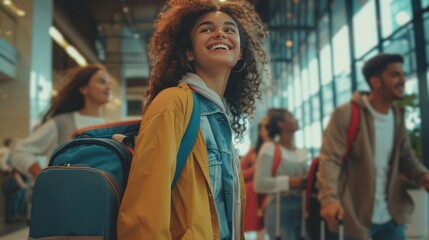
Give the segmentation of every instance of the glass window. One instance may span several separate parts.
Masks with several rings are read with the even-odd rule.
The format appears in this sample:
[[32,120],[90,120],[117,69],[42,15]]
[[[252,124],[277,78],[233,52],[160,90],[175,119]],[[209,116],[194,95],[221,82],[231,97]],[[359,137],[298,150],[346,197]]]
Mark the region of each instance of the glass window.
[[321,73],[322,85],[325,85],[330,83],[331,81],[332,83],[332,72],[331,53],[331,49],[329,43],[322,48],[320,56],[321,66]]
[[320,15],[324,14],[326,9],[328,0],[320,0],[316,2],[319,3],[319,13]]
[[334,71],[336,88],[337,104],[338,106],[350,100],[351,94],[350,62],[349,41],[348,27],[344,25],[335,35],[333,39],[334,53]]
[[[304,146],[304,141],[303,128],[301,127],[301,128],[298,132],[297,130],[295,137],[296,135],[297,145],[300,146]],[[299,108],[295,111],[294,115],[295,119],[297,119],[299,126],[305,126],[304,125],[302,119],[302,112],[301,108]]]
[[350,72],[350,47],[349,40],[348,27],[344,26],[334,35],[333,39],[334,67],[334,74],[335,76]]
[[296,63],[294,67],[294,88],[295,94],[294,92],[295,100],[294,98],[295,107],[298,108],[301,106],[302,102],[302,87],[299,68],[299,65]]
[[335,0],[333,4],[332,9],[334,14],[333,17],[336,20],[332,22],[333,30],[333,37],[332,41],[333,51],[333,62],[336,90],[337,99],[342,101],[337,102],[338,104],[343,103],[344,98],[349,98],[351,91],[350,66],[350,57],[349,30],[346,24],[346,17],[345,4],[344,0]]
[[353,19],[353,30],[355,39],[354,43],[355,53],[357,58],[359,58],[377,44],[377,27],[375,11],[375,0],[366,0],[368,1],[360,0],[353,0],[353,10],[354,14]]
[[289,78],[288,91],[288,108],[290,111],[294,111],[295,107],[294,102],[294,88],[293,81],[290,81],[294,78],[290,77]]
[[303,100],[303,101],[307,101],[308,100],[310,96],[309,91],[310,85],[309,83],[308,72],[307,68],[303,68],[301,72],[302,82]]
[[320,149],[321,146],[322,134],[321,124],[320,121],[315,121],[311,126],[311,131],[312,147],[316,149]]
[[[298,5],[300,18],[299,21],[299,25],[303,25],[305,26],[306,24],[306,20],[307,18],[306,14],[309,12],[306,11],[307,5],[303,0],[300,4],[296,4]],[[303,32],[305,32],[304,30]]]
[[320,102],[319,97],[318,95],[311,97],[312,105],[312,119],[315,120],[320,120]]
[[302,93],[303,101],[307,101],[309,98],[309,89],[310,87],[308,73],[308,67],[307,69],[308,63],[308,49],[307,44],[301,44],[300,55],[300,64],[302,88]]
[[[426,45],[426,57],[428,65],[429,65],[429,12],[425,12],[424,16],[423,14],[424,24],[425,39]],[[429,0],[427,0],[428,2],[429,5]]]
[[306,101],[303,106],[304,112],[304,117],[303,115],[304,119],[302,120],[304,120],[304,124],[307,125],[311,122],[311,117],[310,106],[310,102],[308,101]]
[[344,74],[346,75],[337,76],[335,80],[336,84],[336,89],[337,95],[336,93],[337,99],[336,104],[339,105],[343,104],[347,102],[351,99],[351,93],[352,95],[351,88],[351,81],[350,74]]
[[382,34],[383,38],[387,37],[394,31],[408,23],[412,18],[412,8],[410,0],[391,0],[389,1],[380,1],[381,17]]
[[313,13],[315,13],[315,5],[314,0],[308,0],[307,3],[308,3],[307,16],[307,25],[312,26],[314,25],[314,19],[315,17]]
[[316,54],[316,36],[315,32],[311,32],[313,33],[309,34],[308,41],[308,57],[309,61],[308,65],[309,73],[308,72],[310,85],[309,94],[312,96],[318,93],[319,89],[319,73],[318,60]]
[[311,148],[313,144],[312,139],[315,136],[312,133],[311,129],[311,125],[307,125],[307,127],[306,125],[304,129],[305,135],[305,148],[309,149]]
[[331,114],[334,108],[333,95],[332,87],[332,83],[322,87],[322,92],[323,100],[322,105],[323,103],[323,115],[325,116]]
[[314,58],[310,61],[309,66],[309,71],[310,89],[310,95],[312,96],[318,93],[320,89],[319,82],[318,69],[318,65],[317,58]]
[[421,0],[422,2],[422,8],[425,8],[429,6],[429,0]]
[[332,67],[331,48],[329,40],[330,40],[329,27],[329,19],[328,15],[324,14],[326,15],[321,19],[319,26],[319,48],[321,49],[320,53],[321,75],[322,85],[325,85],[332,81]]
[[292,35],[292,40],[294,44],[293,43],[292,50],[292,54],[294,54],[298,52],[299,50],[299,48],[298,48],[300,44],[299,45],[300,40],[299,39],[299,35],[300,31],[294,31]]
[[362,61],[357,61],[356,64],[356,68],[357,74],[356,72],[357,86],[357,90],[359,91],[363,91],[365,92],[370,91],[370,87],[367,82],[363,74],[362,73],[362,68],[364,64],[364,62]]
[[339,31],[346,23],[346,16],[345,1],[343,0],[334,0],[332,4],[332,18],[334,19],[332,22],[333,35]]
[[396,33],[388,40],[383,43],[384,52],[391,53],[401,54],[404,58],[404,70],[407,74],[416,71],[417,66],[416,61],[414,50],[415,50],[415,45],[413,29],[411,24],[406,27],[400,31]]
[[300,146],[304,146],[304,136],[302,128],[301,130],[299,130],[295,133],[295,137],[296,145],[302,147]]
[[299,126],[303,126],[304,125],[303,122],[303,117],[302,108],[300,107],[301,108],[297,108],[294,115],[298,122],[299,122]]
[[356,73],[357,79],[357,90],[360,91],[370,91],[370,87],[367,82],[362,72],[362,68],[364,64],[365,61],[374,56],[378,53],[378,49],[374,49],[363,58],[363,59],[356,62],[356,67],[357,75]]
[[330,115],[326,115],[328,116],[324,116],[322,123],[323,125],[323,129],[327,129],[326,128],[328,124],[330,119]]

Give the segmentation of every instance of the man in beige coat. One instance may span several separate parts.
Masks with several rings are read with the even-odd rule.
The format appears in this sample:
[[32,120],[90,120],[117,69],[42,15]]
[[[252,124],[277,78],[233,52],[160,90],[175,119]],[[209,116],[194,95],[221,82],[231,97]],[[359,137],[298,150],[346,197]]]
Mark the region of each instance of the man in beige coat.
[[394,54],[379,54],[366,62],[362,70],[371,89],[370,94],[354,93],[352,99],[360,108],[359,128],[348,158],[342,165],[341,161],[347,150],[347,131],[351,116],[351,103],[346,104],[337,108],[333,113],[323,139],[318,175],[319,200],[321,204],[321,215],[327,222],[330,229],[334,231],[337,227],[337,219],[344,219],[346,239],[366,239],[370,237],[374,240],[405,240],[405,224],[413,209],[413,204],[406,190],[404,182],[405,178],[429,190],[429,174],[426,168],[415,158],[404,123],[404,110],[394,105],[395,100],[403,98],[404,94],[405,80],[402,56]]

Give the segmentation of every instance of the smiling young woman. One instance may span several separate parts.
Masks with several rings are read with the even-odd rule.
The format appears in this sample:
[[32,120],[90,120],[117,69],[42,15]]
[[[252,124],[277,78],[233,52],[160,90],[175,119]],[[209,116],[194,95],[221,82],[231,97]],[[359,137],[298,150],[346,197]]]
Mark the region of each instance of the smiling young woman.
[[[148,98],[138,138],[127,187],[122,203],[118,219],[118,239],[244,239],[242,224],[243,219],[244,193],[243,179],[240,171],[238,155],[231,140],[235,137],[240,137],[246,128],[244,120],[253,114],[255,101],[261,96],[260,85],[262,81],[262,66],[267,63],[263,45],[267,33],[261,21],[250,4],[245,1],[223,2],[216,0],[178,1],[169,1],[166,11],[160,14],[155,24],[155,31],[149,46],[149,54],[151,62],[150,86],[147,93]],[[193,102],[192,92],[196,93],[201,107],[200,126],[198,135],[190,155],[175,186],[170,186],[175,171],[177,152],[192,111]]]

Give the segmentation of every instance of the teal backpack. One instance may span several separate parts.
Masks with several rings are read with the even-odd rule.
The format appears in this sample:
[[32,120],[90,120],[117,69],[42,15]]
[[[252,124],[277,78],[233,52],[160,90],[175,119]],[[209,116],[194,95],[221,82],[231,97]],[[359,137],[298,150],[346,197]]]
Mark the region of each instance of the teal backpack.
[[[116,224],[120,203],[127,184],[128,174],[130,169],[134,144],[134,137],[138,135],[140,125],[140,121],[129,121],[110,124],[81,132],[72,140],[60,146],[53,155],[47,168],[40,173],[36,180],[33,191],[30,226],[29,239],[70,239],[95,239],[112,240],[117,238]],[[190,122],[183,137],[177,156],[176,170],[172,184],[173,188],[183,168],[195,142],[200,123],[200,105],[197,95],[193,93],[194,104]]]

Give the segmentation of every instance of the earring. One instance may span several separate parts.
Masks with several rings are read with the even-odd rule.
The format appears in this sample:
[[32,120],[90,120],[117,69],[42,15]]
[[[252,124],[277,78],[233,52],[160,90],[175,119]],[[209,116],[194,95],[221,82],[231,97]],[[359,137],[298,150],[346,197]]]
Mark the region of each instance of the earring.
[[[233,67],[231,71],[235,73],[238,73],[242,71],[246,66],[246,62],[242,59],[241,59],[239,60],[238,60],[236,65]],[[236,67],[239,66],[240,62],[240,61],[244,62],[243,63],[242,67]]]
[[188,61],[187,63],[186,63],[188,68],[191,72],[195,72],[195,71],[190,65]]

